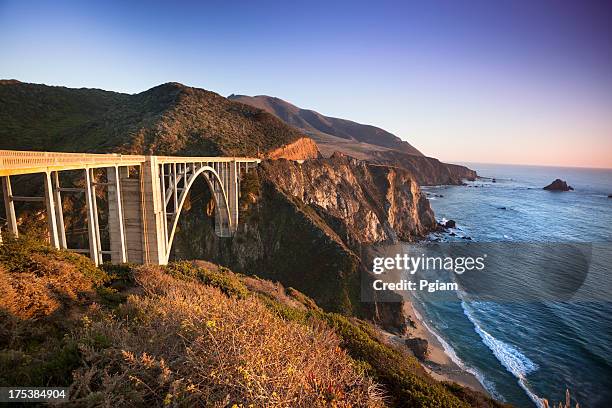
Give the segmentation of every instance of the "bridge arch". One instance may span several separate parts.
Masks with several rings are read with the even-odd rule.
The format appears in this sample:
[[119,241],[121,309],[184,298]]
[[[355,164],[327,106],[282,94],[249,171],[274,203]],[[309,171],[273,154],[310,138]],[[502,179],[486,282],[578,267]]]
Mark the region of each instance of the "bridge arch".
[[230,210],[228,196],[222,180],[218,172],[212,167],[205,165],[198,168],[194,173],[190,174],[188,180],[186,180],[180,195],[173,216],[167,222],[167,229],[168,233],[165,254],[166,261],[168,262],[179,219],[182,209],[193,184],[194,184],[198,177],[203,177],[210,190],[213,199],[215,204],[215,231],[218,236],[231,236],[232,224],[232,220],[230,216]]

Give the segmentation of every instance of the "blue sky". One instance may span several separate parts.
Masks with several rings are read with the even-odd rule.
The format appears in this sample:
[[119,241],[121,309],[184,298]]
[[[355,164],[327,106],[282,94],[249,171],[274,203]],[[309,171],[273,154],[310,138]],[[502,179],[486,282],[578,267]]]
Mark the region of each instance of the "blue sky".
[[163,82],[175,81],[228,95],[232,93],[273,95],[325,114],[381,126],[408,141],[427,154],[444,160],[612,167],[612,4],[608,1],[527,0],[503,1],[342,2],[156,2],[12,1],[0,0],[0,77],[71,87],[92,87],[131,93],[140,92]]

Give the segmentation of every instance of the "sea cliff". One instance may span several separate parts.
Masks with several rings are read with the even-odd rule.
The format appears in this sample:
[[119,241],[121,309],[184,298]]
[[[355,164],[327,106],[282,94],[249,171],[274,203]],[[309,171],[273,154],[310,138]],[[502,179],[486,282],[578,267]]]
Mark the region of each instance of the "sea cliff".
[[378,163],[394,166],[401,167],[411,172],[419,185],[459,185],[463,183],[463,180],[475,180],[477,176],[476,172],[464,166],[440,162],[439,160],[431,157],[411,155],[395,151],[385,151],[383,152],[372,152],[373,157],[372,161]]

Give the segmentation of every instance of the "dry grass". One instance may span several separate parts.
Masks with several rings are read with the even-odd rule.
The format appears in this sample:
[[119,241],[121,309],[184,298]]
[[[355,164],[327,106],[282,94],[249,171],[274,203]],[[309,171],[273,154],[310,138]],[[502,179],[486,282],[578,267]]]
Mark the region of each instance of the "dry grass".
[[[128,265],[96,267],[85,257],[53,249],[35,240],[25,238],[8,242],[0,248],[0,383],[7,385],[72,386],[70,406],[226,406],[317,407],[382,406],[440,407],[499,406],[458,386],[442,385],[425,375],[414,359],[384,344],[373,327],[365,322],[323,311],[308,297],[293,289],[254,277],[235,274],[225,268],[205,262],[177,262],[165,267],[134,268]],[[381,389],[373,381],[384,386],[386,398],[383,402]]]
[[[543,403],[545,408],[550,408],[548,407],[555,408],[571,408],[571,398],[569,389],[566,389],[566,398],[564,403],[560,402],[556,406],[553,402],[553,405],[549,405],[549,403],[547,399],[543,399]],[[575,403],[575,408],[580,408],[580,407],[579,403]]]
[[76,402],[109,406],[134,405],[219,406],[278,406],[305,407],[328,406],[342,407],[382,405],[377,387],[353,366],[352,361],[340,347],[340,340],[329,328],[316,326],[312,327],[282,320],[274,314],[255,297],[228,297],[218,289],[191,281],[178,280],[164,273],[161,268],[144,268],[135,274],[137,282],[144,290],[143,296],[133,296],[111,317],[95,308],[76,337],[85,360],[85,367],[76,371],[71,393]]
[[91,302],[98,299],[97,293],[98,285],[106,279],[106,274],[94,266],[87,258],[64,251],[57,251],[29,236],[16,239],[7,239],[0,248],[0,384],[18,386],[43,386],[47,385],[66,386],[71,383],[71,371],[79,365],[79,358],[76,346],[64,337],[79,320],[79,316]]
[[[241,280],[251,293],[257,293],[282,304],[291,307],[301,310],[306,311],[309,307],[313,309],[319,309],[312,300],[308,299],[311,302],[305,304],[307,297],[291,288],[285,289],[280,283],[262,279],[255,277],[244,276]],[[301,295],[301,297],[292,295],[295,293]],[[303,297],[304,302],[301,301]]]
[[0,248],[0,309],[20,319],[30,319],[46,317],[83,300],[94,298],[95,286],[105,279],[104,273],[96,268],[88,259],[65,251],[55,251],[33,239],[26,237],[17,240],[13,239],[8,240]]

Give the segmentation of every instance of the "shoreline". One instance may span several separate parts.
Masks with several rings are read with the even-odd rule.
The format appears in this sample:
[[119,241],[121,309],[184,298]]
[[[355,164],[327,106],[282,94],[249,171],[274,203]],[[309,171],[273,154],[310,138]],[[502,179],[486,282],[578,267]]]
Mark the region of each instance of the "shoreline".
[[422,367],[436,380],[454,382],[458,384],[483,393],[488,396],[492,397],[476,376],[457,364],[452,359],[447,353],[439,339],[431,332],[423,321],[421,315],[415,310],[411,299],[404,297],[404,301],[403,310],[404,316],[414,323],[414,326],[410,326],[406,336],[385,332],[388,337],[394,342],[401,345],[414,355],[413,351],[405,343],[405,339],[418,338],[426,340],[428,344],[428,355],[424,360],[418,359]]

